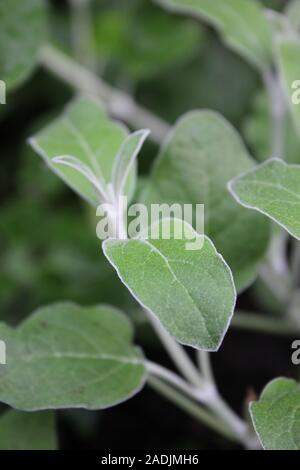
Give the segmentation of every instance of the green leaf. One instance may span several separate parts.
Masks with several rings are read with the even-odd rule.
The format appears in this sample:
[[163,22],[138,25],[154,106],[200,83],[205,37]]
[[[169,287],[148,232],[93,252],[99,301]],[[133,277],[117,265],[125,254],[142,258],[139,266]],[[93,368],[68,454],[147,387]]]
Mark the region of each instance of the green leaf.
[[38,51],[46,39],[46,13],[45,2],[40,0],[28,0],[24,1],[14,0],[1,0],[0,5],[0,79],[5,81],[8,89],[18,86],[30,76],[37,62]]
[[[120,278],[140,304],[157,317],[164,326],[179,342],[199,349],[214,350],[218,349],[228,328],[232,316],[236,298],[235,288],[230,270],[209,239],[196,233],[190,225],[178,219],[163,219],[163,222],[152,224],[161,230],[171,223],[171,239],[148,239],[142,238],[126,240],[108,239],[103,242],[103,250],[110,263],[114,266]],[[189,238],[204,244],[201,249],[188,249],[186,243]],[[181,240],[176,238],[177,229],[182,236]]]
[[116,196],[125,194],[125,189],[126,183],[130,174],[130,171],[139,152],[145,140],[149,134],[150,130],[139,130],[128,136],[122,145],[115,159],[114,164],[112,171],[112,184],[114,192]]
[[243,209],[232,199],[227,189],[227,182],[234,177],[251,168],[254,163],[249,155],[238,134],[226,120],[216,113],[209,111],[195,111],[187,114],[180,119],[171,132],[162,148],[157,160],[154,166],[150,183],[141,199],[147,203],[181,203],[204,204],[205,214],[205,232],[213,241],[218,251],[222,254],[232,270],[238,290],[246,287],[252,281],[255,276],[257,264],[264,254],[268,244],[269,228],[263,217]]
[[266,215],[286,229],[291,235],[300,240],[300,165],[289,165],[279,159],[271,159],[241,176],[234,179],[229,183],[229,189],[236,200],[245,207],[253,209]]
[[0,417],[0,450],[56,450],[57,446],[56,440],[55,429],[54,416],[53,412],[43,412],[29,413],[13,410],[6,413]]
[[91,409],[102,409],[124,401],[140,390],[145,381],[145,370],[140,350],[132,346],[132,330],[127,318],[114,308],[104,305],[92,307],[80,307],[70,303],[58,303],[40,309],[16,329],[0,324],[0,337],[6,344],[7,365],[0,367],[0,401],[22,410],[29,411],[46,409],[79,407]]
[[255,429],[263,446],[267,450],[300,450],[300,386],[293,380],[282,378],[278,378],[269,383],[265,388],[262,393],[259,401],[252,403],[250,407],[251,414]]
[[135,81],[153,78],[174,65],[177,66],[185,63],[199,52],[202,41],[202,31],[193,21],[176,18],[167,14],[147,1],[148,2],[133,2],[129,7],[123,2],[103,8],[95,19],[96,49],[103,62],[119,66],[128,77]]
[[[34,150],[41,156],[54,172],[58,174],[68,185],[93,205],[97,206],[108,193],[107,186],[112,180],[114,161],[128,134],[128,130],[121,124],[111,120],[107,116],[103,107],[97,100],[82,97],[73,101],[59,118],[35,136],[29,141]],[[136,166],[133,164],[125,191],[130,199],[134,190],[136,177]]]
[[[278,59],[288,104],[293,117],[296,128],[300,135],[300,95],[299,90],[300,86],[300,66],[299,62],[300,48],[300,39],[282,39],[278,41]],[[295,84],[297,85],[295,89]]]
[[267,64],[271,62],[272,54],[272,31],[268,21],[265,17],[263,9],[257,1],[253,0],[192,0],[154,0],[167,9],[175,13],[181,13],[194,16],[208,22],[218,30],[226,44],[241,55],[255,66],[261,69],[265,68]]

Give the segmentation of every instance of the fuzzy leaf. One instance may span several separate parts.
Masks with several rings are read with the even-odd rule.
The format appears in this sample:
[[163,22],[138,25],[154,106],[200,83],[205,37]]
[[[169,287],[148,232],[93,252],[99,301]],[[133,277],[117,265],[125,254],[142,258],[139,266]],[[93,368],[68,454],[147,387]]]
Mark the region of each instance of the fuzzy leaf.
[[149,134],[149,130],[139,130],[129,135],[123,143],[116,157],[112,171],[112,183],[115,195],[123,195],[125,190],[126,183],[131,169],[138,154],[145,140]]
[[236,200],[245,207],[253,209],[266,215],[286,229],[291,235],[300,240],[300,165],[289,165],[279,159],[271,159],[241,176],[234,179],[229,183],[229,188]]
[[53,412],[46,412],[26,413],[26,412],[11,410],[0,417],[0,450],[55,450],[57,446],[56,440],[55,429],[54,416]]
[[0,5],[0,79],[5,81],[8,89],[18,86],[30,76],[36,64],[39,49],[45,41],[46,37],[46,6],[44,0],[28,0],[24,1],[14,0],[1,0]]
[[[229,325],[233,313],[236,297],[231,271],[208,238],[198,235],[190,225],[178,219],[165,219],[161,224],[171,223],[171,239],[140,239],[123,240],[109,239],[104,241],[103,246],[104,252],[108,259],[115,268],[120,278],[138,302],[158,318],[164,326],[179,342],[200,349],[217,350],[220,345]],[[177,229],[181,230],[185,226],[188,234],[195,239],[204,241],[202,248],[197,250],[190,250],[186,249],[187,238],[175,239],[174,234]]]
[[[88,98],[78,98],[70,104],[59,118],[35,136],[31,138],[29,142],[36,152],[41,156],[54,172],[58,174],[68,185],[96,207],[103,199],[95,189],[95,185],[87,175],[87,168],[104,191],[106,191],[106,186],[111,183],[114,161],[128,134],[128,130],[123,125],[108,118],[101,104],[96,100]],[[126,187],[126,193],[130,198],[135,187],[136,168],[133,164]],[[82,163],[80,167],[76,168],[75,161]]]
[[70,303],[58,303],[40,309],[16,329],[0,324],[0,337],[6,344],[7,365],[0,367],[0,401],[22,410],[29,411],[46,409],[79,407],[91,409],[100,409],[112,406],[131,397],[142,387],[145,379],[145,371],[140,350],[132,346],[132,329],[127,319],[117,309],[104,305],[89,307],[80,307]]
[[293,380],[282,378],[278,378],[269,383],[265,388],[261,395],[259,401],[252,403],[250,407],[251,414],[255,429],[263,446],[267,450],[300,450],[300,386]]
[[272,33],[270,25],[264,15],[263,9],[257,1],[253,0],[183,0],[154,0],[167,9],[175,13],[181,13],[196,17],[206,21],[216,28],[220,33],[226,44],[260,69],[264,69],[266,64],[270,63],[272,55]]
[[205,216],[205,232],[212,240],[231,268],[238,290],[245,288],[254,279],[257,264],[264,254],[268,243],[269,227],[263,217],[242,209],[232,198],[227,189],[227,182],[233,177],[251,168],[254,164],[238,134],[226,120],[216,113],[209,111],[195,111],[187,114],[179,120],[171,132],[162,148],[154,167],[148,187],[141,198],[142,202],[151,203],[177,203],[204,204]]

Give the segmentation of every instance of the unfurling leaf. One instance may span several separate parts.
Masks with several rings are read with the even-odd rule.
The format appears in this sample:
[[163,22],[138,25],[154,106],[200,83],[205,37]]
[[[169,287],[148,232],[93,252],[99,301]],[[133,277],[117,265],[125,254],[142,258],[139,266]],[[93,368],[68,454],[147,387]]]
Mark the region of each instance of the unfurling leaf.
[[[129,133],[125,126],[108,118],[105,111],[100,102],[94,99],[81,97],[75,100],[70,104],[59,118],[33,137],[29,141],[34,150],[42,157],[52,170],[56,173],[73,189],[89,202],[95,206],[102,202],[104,193],[109,197],[107,186],[112,182],[114,163],[117,156]],[[123,182],[125,186],[125,195],[131,198],[135,187],[136,175],[136,167],[133,161],[130,171]]]
[[116,196],[125,194],[125,189],[126,183],[133,165],[138,154],[145,140],[149,134],[150,130],[139,130],[128,136],[121,146],[121,147],[115,159],[112,171],[112,185]]

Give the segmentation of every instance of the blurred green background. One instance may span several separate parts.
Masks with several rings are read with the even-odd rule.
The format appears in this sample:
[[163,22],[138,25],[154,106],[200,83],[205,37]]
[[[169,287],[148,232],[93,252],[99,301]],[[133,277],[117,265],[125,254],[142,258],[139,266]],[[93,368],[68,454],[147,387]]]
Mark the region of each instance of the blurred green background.
[[[0,205],[0,319],[14,325],[38,307],[54,301],[69,299],[80,304],[111,303],[120,307],[132,317],[137,326],[136,342],[143,342],[149,356],[167,364],[168,360],[137,312],[136,305],[102,255],[100,243],[95,236],[95,214],[57,179],[27,145],[26,139],[59,112],[72,96],[72,90],[42,69],[38,69],[28,82],[7,97],[7,105],[0,107],[1,144]],[[171,123],[189,109],[207,108],[219,111],[239,129],[255,157],[260,161],[268,157],[269,139],[269,128],[267,104],[258,74],[239,57],[224,47],[212,29],[194,20],[170,15],[148,0],[93,0],[93,32],[92,45],[96,59],[95,70],[108,82],[134,96],[137,102]],[[224,441],[146,389],[132,401],[111,410],[97,413],[78,411],[59,412],[59,428],[61,448],[100,448],[232,448],[231,444]],[[253,349],[251,334],[230,332],[214,363],[221,388],[231,404],[238,410],[250,384],[260,386],[273,377],[285,373],[289,349],[286,340],[259,336]],[[67,1],[49,1],[50,29],[53,41],[68,54],[71,49],[69,7]],[[157,151],[156,146],[148,140],[139,160],[139,173],[145,178]],[[288,161],[297,161],[299,151],[291,126],[287,123],[286,153]],[[265,0],[265,7],[280,9],[288,2],[277,0]],[[270,356],[263,365],[257,363],[257,355],[267,352]],[[252,301],[246,292],[238,302],[247,307]],[[242,351],[239,358],[236,350]]]

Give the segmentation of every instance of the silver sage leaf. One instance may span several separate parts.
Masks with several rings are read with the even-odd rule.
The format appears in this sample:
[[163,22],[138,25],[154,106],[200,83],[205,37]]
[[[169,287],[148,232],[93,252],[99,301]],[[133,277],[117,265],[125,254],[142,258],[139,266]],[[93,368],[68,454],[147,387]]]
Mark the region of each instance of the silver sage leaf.
[[[103,242],[103,249],[106,256],[116,270],[120,278],[138,302],[157,318],[173,337],[183,344],[189,345],[198,349],[213,350],[218,349],[228,328],[234,310],[236,295],[232,274],[229,268],[210,240],[205,236],[198,235],[189,224],[178,219],[164,219],[156,226],[167,224],[171,225],[170,238],[139,238],[127,240],[108,239]],[[201,249],[187,249],[187,241],[193,239],[201,244]],[[175,237],[175,233],[182,233],[184,228],[184,235],[181,239]]]
[[129,398],[140,390],[145,380],[145,370],[143,358],[140,350],[132,345],[132,329],[126,317],[114,308],[104,305],[92,307],[80,307],[71,303],[57,303],[40,309],[15,329],[11,328],[4,324],[0,324],[0,337],[6,344],[7,365],[0,367],[0,401],[20,410],[30,411],[48,409],[80,407],[90,409],[102,409],[119,403]]
[[237,201],[242,205],[248,208],[253,209],[266,215],[286,229],[291,235],[300,240],[300,165],[288,165],[284,161],[277,159],[270,159],[252,170],[231,181],[229,185],[229,189]]
[[211,238],[217,249],[221,253],[232,270],[236,286],[239,291],[245,288],[254,280],[258,264],[261,260],[268,246],[269,234],[269,224],[262,216],[245,210],[236,203],[228,192],[227,183],[234,177],[252,168],[256,162],[251,157],[237,132],[221,115],[211,111],[192,111],[181,117],[171,131],[161,149],[153,168],[149,182],[140,199],[147,204],[160,203],[179,203],[183,208],[185,204],[204,204],[205,234]]
[[255,429],[263,446],[267,450],[300,450],[300,385],[293,380],[282,378],[278,378],[269,383],[263,391],[258,401],[251,404],[250,411]]

